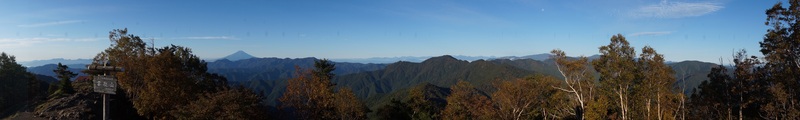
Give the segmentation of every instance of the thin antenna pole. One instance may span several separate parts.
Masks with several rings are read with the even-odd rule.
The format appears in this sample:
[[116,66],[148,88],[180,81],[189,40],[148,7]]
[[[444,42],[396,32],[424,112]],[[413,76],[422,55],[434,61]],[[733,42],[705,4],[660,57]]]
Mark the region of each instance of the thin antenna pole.
[[154,45],[155,47],[154,38],[152,37],[150,38],[151,42],[151,54],[154,55],[155,55],[155,50],[156,52]]

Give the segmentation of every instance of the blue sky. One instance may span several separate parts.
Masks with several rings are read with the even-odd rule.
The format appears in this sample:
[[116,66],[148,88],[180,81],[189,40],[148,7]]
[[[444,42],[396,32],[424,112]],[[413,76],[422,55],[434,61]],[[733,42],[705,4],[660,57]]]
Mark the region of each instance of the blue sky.
[[571,56],[599,54],[598,47],[609,43],[610,36],[619,33],[624,35],[637,50],[649,44],[671,61],[697,60],[717,63],[721,57],[727,62],[735,49],[747,49],[751,55],[760,55],[758,43],[766,31],[764,11],[779,1],[767,0],[672,0],[668,1],[648,0],[619,0],[607,1],[585,0],[354,0],[317,0],[201,1],[60,1],[3,1],[0,5],[0,15],[4,16],[0,21],[0,51],[15,55],[18,61],[25,61],[58,58],[90,58],[109,46],[108,33],[111,29],[128,28],[130,33],[149,39],[154,39],[156,47],[172,44],[190,47],[200,58],[219,58],[239,50],[243,50],[258,57],[368,58],[373,57],[459,55],[478,56],[517,56],[544,53],[556,48],[564,50]]

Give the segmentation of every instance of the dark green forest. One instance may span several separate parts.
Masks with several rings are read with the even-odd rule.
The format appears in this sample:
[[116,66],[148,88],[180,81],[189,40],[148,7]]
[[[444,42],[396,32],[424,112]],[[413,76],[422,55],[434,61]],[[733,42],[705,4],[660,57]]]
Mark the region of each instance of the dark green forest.
[[519,59],[499,59],[468,61],[457,59],[449,55],[434,57],[418,63],[402,61],[390,64],[368,64],[336,62],[327,59],[307,58],[292,59],[268,58],[253,58],[234,61],[226,60],[207,62],[197,57],[190,48],[178,45],[154,46],[126,29],[115,29],[109,32],[110,45],[94,57],[91,65],[121,66],[121,71],[112,72],[83,69],[60,64],[29,69],[17,63],[13,54],[0,53],[0,118],[35,119],[102,119],[102,96],[93,90],[94,76],[108,76],[119,80],[115,95],[110,95],[110,119],[251,119],[350,120],[373,119],[381,120],[432,119],[460,120],[469,119],[489,120],[550,119],[689,119],[693,120],[716,119],[800,119],[800,21],[800,0],[790,0],[787,7],[781,2],[765,10],[766,17],[764,25],[769,27],[764,35],[756,54],[764,55],[758,58],[749,50],[739,50],[733,53],[733,61],[727,65],[692,61],[668,63],[658,49],[648,46],[633,46],[623,34],[612,35],[607,45],[598,46],[598,57],[569,57],[567,52],[554,47],[547,60]]

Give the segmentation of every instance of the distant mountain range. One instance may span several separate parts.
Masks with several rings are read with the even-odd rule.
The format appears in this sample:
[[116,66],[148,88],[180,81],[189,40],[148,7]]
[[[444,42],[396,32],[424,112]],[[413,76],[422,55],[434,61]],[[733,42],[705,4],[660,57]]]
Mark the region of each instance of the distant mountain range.
[[[446,55],[444,56],[434,57],[418,63],[412,62],[398,62],[390,64],[367,64],[357,63],[335,62],[337,70],[333,72],[337,75],[333,81],[340,87],[350,87],[357,96],[362,99],[371,99],[376,100],[383,99],[380,96],[399,90],[425,83],[440,86],[444,86],[448,87],[460,80],[469,81],[482,89],[486,89],[494,79],[502,79],[504,80],[532,75],[536,73],[507,64],[499,62],[492,62],[483,60],[469,61],[456,59],[452,56]],[[292,77],[291,72],[287,72],[295,69],[286,69],[286,67],[295,65],[307,68],[311,67],[315,58],[291,59],[265,58],[256,58],[231,62],[227,62],[223,60],[208,64],[211,72],[215,72],[229,78],[229,80],[254,89],[258,91],[262,91],[266,96],[268,103],[275,104],[275,100],[283,94],[288,79]],[[223,64],[241,69],[251,69],[241,71],[259,71],[254,69],[261,69],[266,72],[256,72],[246,73],[238,71],[225,71],[213,70],[218,68]],[[269,66],[250,68],[243,68],[239,65],[248,65],[252,66],[267,65]],[[244,62],[244,61],[261,61],[259,65],[252,62]],[[373,103],[380,103],[380,101],[373,101]],[[253,78],[248,81],[247,78]]]
[[[362,63],[371,63],[386,64],[393,63],[401,61],[410,62],[421,62],[429,58],[433,57],[435,56],[404,56],[400,57],[383,57],[361,58],[350,58],[336,59],[332,59],[330,60],[341,62]],[[491,56],[469,56],[457,55],[455,56],[451,56],[453,57],[462,60],[473,61],[482,59],[486,60],[487,59],[492,59],[497,57]]]
[[517,67],[501,62],[478,60],[470,62],[463,60],[459,60],[451,56],[445,55],[446,56],[433,57],[420,63],[404,62],[399,62],[388,65],[385,69],[339,76],[333,80],[337,85],[350,87],[359,98],[366,99],[381,99],[376,97],[382,97],[382,94],[387,94],[397,90],[404,89],[421,84],[430,84],[443,87],[448,87],[460,81],[467,81],[471,83],[481,90],[490,90],[493,80],[510,80],[533,75],[538,73],[547,74],[539,71],[531,71]]
[[[260,80],[279,80],[291,78],[295,71],[295,66],[308,69],[312,68],[314,61],[318,60],[317,58],[310,57],[306,58],[297,58],[293,59],[287,58],[256,58],[244,59],[236,61],[231,61],[227,59],[223,59],[216,61],[207,63],[209,73],[217,73],[223,75],[230,81],[239,82],[239,81]],[[333,73],[340,75],[376,70],[383,69],[387,64],[366,64],[356,63],[336,62],[334,61],[337,69]]]
[[[337,68],[335,72],[336,76],[333,81],[339,87],[348,87],[352,89],[356,96],[364,100],[372,108],[379,106],[391,99],[392,96],[415,86],[426,84],[447,88],[460,80],[469,81],[481,90],[491,90],[493,80],[509,80],[537,74],[549,75],[558,78],[562,78],[555,67],[553,59],[535,60],[537,55],[518,57],[509,57],[486,60],[480,60],[470,61],[458,59],[454,56],[445,55],[445,56],[432,57],[420,62],[413,62],[403,61],[390,64],[371,64],[340,62],[335,62]],[[276,99],[282,95],[288,79],[293,77],[294,67],[311,68],[316,58],[298,58],[294,59],[284,58],[252,58],[236,61],[221,60],[209,63],[209,72],[221,74],[226,77],[233,83],[243,85],[264,93],[269,104],[274,104]],[[676,76],[679,80],[675,87],[687,86],[686,93],[690,92],[701,82],[707,80],[706,75],[717,64],[695,61],[678,62],[667,64],[675,69]],[[589,58],[594,59],[599,56],[592,56]]]
[[[491,90],[493,80],[508,80],[538,74],[549,75],[558,78],[562,78],[555,67],[554,62],[548,53],[523,56],[487,57],[453,56],[448,55],[433,57],[404,57],[353,59],[332,59],[337,69],[333,71],[336,76],[333,81],[339,87],[348,87],[352,89],[356,96],[364,100],[372,108],[379,106],[391,99],[393,95],[404,94],[409,89],[416,86],[425,86],[433,90],[441,91],[461,80],[468,81],[481,90]],[[288,80],[294,76],[295,66],[301,68],[312,69],[314,61],[320,60],[312,57],[304,58],[257,58],[241,50],[225,57],[208,63],[208,72],[216,73],[226,77],[230,83],[241,85],[252,88],[265,94],[267,102],[274,105],[276,99],[282,95]],[[707,80],[707,73],[717,64],[697,61],[668,62],[667,64],[674,69],[677,80],[676,87],[686,86],[686,92],[691,93],[693,89],[703,81]],[[80,73],[91,60],[87,59],[68,60],[64,59],[54,59],[25,62],[25,66],[41,65],[34,67],[28,67],[29,72],[53,77],[56,75],[52,72],[56,67],[55,63],[62,62],[67,64],[73,72]],[[600,55],[592,55],[589,59],[597,59]]]
[[[685,85],[687,89],[684,92],[687,94],[691,94],[698,85],[702,82],[708,80],[707,76],[710,72],[712,67],[716,67],[719,65],[712,63],[697,61],[683,61],[681,62],[667,63],[673,70],[677,80],[675,84],[674,83],[675,87],[681,88]],[[731,68],[729,68],[729,72],[733,73],[732,72]]]
[[[543,54],[538,54],[522,56],[510,56],[494,58],[492,59],[507,59],[511,60],[524,59],[529,59],[541,61],[545,61],[551,58],[551,54],[547,53],[541,53]],[[600,57],[600,55],[594,55],[590,56],[586,56],[590,61],[596,59]],[[575,57],[577,57],[576,55]]]
[[[404,56],[400,57],[383,57],[361,58],[354,58],[334,59],[330,59],[332,60],[340,62],[365,63],[380,63],[384,64],[393,63],[400,61],[413,62],[421,62],[425,60],[435,56]],[[482,60],[506,59],[514,60],[519,59],[531,59],[536,60],[543,61],[550,58],[551,54],[545,53],[540,54],[536,54],[523,56],[505,56],[501,57],[491,56],[473,56],[455,55],[451,57],[461,60],[471,61]],[[594,55],[590,56],[586,56],[591,60],[599,58],[599,55]]]
[[[52,71],[55,70],[57,68],[57,64],[47,64],[45,65],[33,67],[29,67],[27,68],[28,72],[34,73],[55,78],[57,77],[55,73]],[[79,74],[75,77],[80,76],[85,76],[87,75],[83,73],[80,71],[87,69],[86,66],[88,64],[68,64],[67,67],[69,67],[68,70],[74,73],[75,73]]]
[[20,64],[27,67],[33,67],[40,66],[48,64],[54,64],[61,63],[65,65],[76,64],[89,64],[94,60],[90,59],[71,59],[57,58],[53,58],[55,59],[43,60],[24,61],[17,62]]
[[538,54],[522,56],[510,56],[495,58],[496,59],[507,59],[511,60],[522,59],[531,59],[536,60],[543,61],[550,58],[551,54],[544,53],[542,54]]
[[[387,64],[394,63],[399,61],[414,62],[421,62],[425,60],[435,56],[403,56],[399,57],[383,57],[361,58],[350,58],[330,59],[330,60],[339,62],[360,63],[364,63]],[[549,53],[544,53],[540,54],[536,54],[523,56],[505,56],[501,57],[491,56],[476,56],[454,55],[451,57],[462,60],[471,61],[479,60],[508,59],[514,60],[517,59],[530,59],[542,61],[549,59],[550,55]],[[41,66],[48,64],[56,64],[60,62],[67,65],[72,64],[90,64],[92,61],[92,59],[74,59],[54,58],[56,59],[42,60],[25,61],[17,62],[24,66],[31,67]],[[226,59],[230,61],[235,61],[253,58],[258,58],[244,51],[240,50],[221,58],[210,58],[202,59],[207,62],[211,62],[219,60]],[[589,56],[589,59],[594,59],[599,57],[599,55]]]

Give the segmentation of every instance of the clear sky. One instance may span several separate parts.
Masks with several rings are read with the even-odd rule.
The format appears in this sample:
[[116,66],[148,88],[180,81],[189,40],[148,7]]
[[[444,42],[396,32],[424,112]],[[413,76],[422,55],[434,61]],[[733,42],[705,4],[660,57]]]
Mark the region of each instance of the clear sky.
[[747,49],[751,55],[760,55],[758,45],[767,29],[765,11],[779,1],[769,0],[672,0],[668,1],[648,0],[409,0],[222,0],[206,1],[202,0],[182,1],[163,0],[157,1],[136,0],[120,1],[57,0],[47,1],[15,0],[0,2],[0,51],[15,55],[18,61],[25,61],[58,58],[90,58],[109,46],[108,33],[113,29],[128,28],[130,33],[149,39],[154,39],[156,47],[172,44],[190,47],[200,58],[217,58],[242,50],[259,57],[283,57],[356,58],[407,56],[467,55],[472,56],[518,56],[545,53],[557,48],[564,50],[571,56],[599,54],[598,47],[609,43],[610,36],[618,33],[623,34],[637,50],[649,44],[671,61],[696,60],[718,63],[720,56],[727,62],[735,49]]

